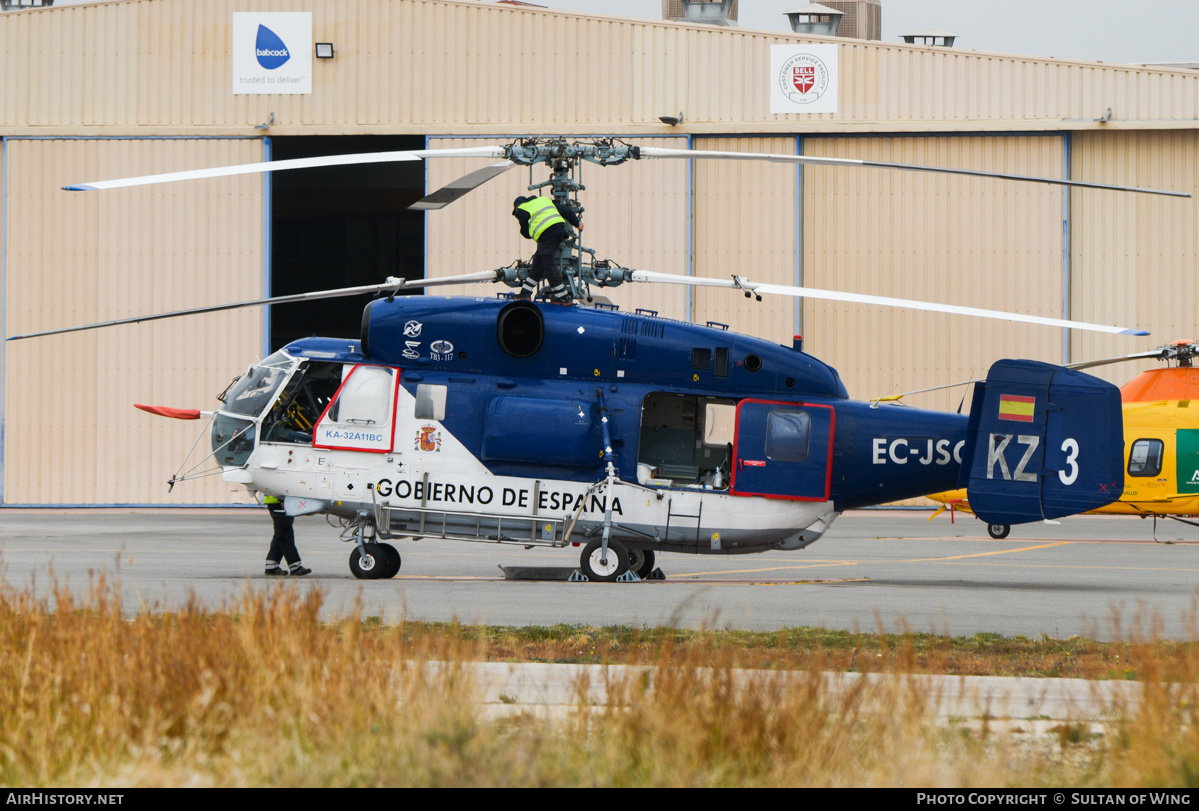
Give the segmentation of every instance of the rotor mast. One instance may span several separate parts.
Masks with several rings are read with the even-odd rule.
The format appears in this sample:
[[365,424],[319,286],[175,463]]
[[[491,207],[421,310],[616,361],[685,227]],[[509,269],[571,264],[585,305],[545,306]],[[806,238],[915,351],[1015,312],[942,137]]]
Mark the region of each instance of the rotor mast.
[[[563,138],[546,139],[532,138],[519,141],[504,147],[504,158],[517,165],[530,166],[541,163],[550,169],[550,179],[527,186],[529,191],[543,193],[548,186],[548,194],[560,208],[569,209],[579,218],[585,210],[578,200],[577,193],[587,188],[577,180],[576,171],[584,160],[602,166],[612,166],[640,158],[640,148],[610,139],[596,139],[585,142],[569,142]],[[562,242],[556,261],[563,274],[563,279],[575,298],[590,298],[586,288],[592,285],[602,286],[619,284],[625,280],[623,271],[613,275],[606,260],[596,261],[594,250],[583,245],[580,232]],[[519,286],[528,270],[517,268],[504,273],[504,281],[510,285]],[[587,265],[583,264],[583,253],[590,254],[591,260]]]

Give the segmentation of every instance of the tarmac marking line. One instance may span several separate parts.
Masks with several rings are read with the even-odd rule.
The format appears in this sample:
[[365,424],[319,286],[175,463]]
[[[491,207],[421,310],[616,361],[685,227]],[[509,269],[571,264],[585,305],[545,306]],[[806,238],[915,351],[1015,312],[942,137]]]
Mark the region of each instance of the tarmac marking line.
[[1028,551],[1032,551],[1066,545],[1071,545],[1075,541],[1062,541],[1035,546],[1032,546],[963,555],[934,558],[910,559],[895,561],[899,563],[931,562],[935,562],[1001,555]]
[[854,566],[859,565],[859,561],[827,561],[823,562],[800,565],[752,568],[733,570],[711,571],[692,573],[673,574],[669,577],[702,577],[716,575],[739,574],[754,574],[772,571],[809,569],[814,568],[820,568],[824,566]]

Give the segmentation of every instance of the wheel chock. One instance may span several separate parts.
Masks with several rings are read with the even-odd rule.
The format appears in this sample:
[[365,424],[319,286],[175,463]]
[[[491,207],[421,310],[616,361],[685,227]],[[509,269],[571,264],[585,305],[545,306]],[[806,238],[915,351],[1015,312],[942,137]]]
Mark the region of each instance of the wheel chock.
[[642,578],[639,577],[636,572],[629,570],[617,577],[616,582],[632,583],[641,582]]
[[568,582],[589,582],[589,578],[576,569],[572,573],[568,579]]
[[643,579],[649,581],[664,580],[667,578],[660,567],[655,569]]

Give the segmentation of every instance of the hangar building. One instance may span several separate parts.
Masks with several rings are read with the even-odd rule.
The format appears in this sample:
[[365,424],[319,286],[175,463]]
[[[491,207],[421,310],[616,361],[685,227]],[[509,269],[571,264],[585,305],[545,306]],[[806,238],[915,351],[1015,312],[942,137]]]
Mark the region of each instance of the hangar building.
[[[0,328],[4,335],[298,291],[497,268],[532,253],[510,217],[511,200],[530,183],[530,172],[516,169],[438,213],[409,213],[409,203],[486,162],[468,159],[232,177],[82,194],[60,190],[69,183],[328,153],[460,146],[540,134],[603,135],[664,147],[840,156],[1087,180],[1199,193],[1199,72],[635,19],[461,0],[113,0],[0,13]],[[610,296],[618,304],[702,323],[711,321],[786,344],[802,332],[806,349],[837,367],[853,397],[865,398],[968,379],[1002,356],[1059,361],[1114,356],[1195,335],[1199,208],[1190,200],[888,170],[790,166],[772,163],[644,161],[584,172],[586,243],[624,267],[828,288],[1143,327],[1153,336],[1135,339],[856,305],[774,299],[758,303],[728,291],[621,287]],[[134,401],[204,409],[247,364],[298,335],[356,336],[362,300],[342,304],[233,311],[4,344],[0,354],[0,505],[208,505],[245,501],[245,493],[215,477],[165,488],[199,426],[135,412]],[[267,87],[242,44],[254,13],[285,19],[299,77]],[[786,107],[774,59],[797,50],[820,53],[828,89],[818,105]],[[913,397],[912,405],[953,410],[962,396],[958,389]],[[1116,366],[1103,374],[1120,382],[1132,373]]]

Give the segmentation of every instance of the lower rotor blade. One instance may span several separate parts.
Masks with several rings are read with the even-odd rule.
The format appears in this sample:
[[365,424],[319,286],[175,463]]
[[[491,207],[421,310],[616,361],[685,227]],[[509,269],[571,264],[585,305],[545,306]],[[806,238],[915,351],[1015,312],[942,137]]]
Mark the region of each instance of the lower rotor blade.
[[985,318],[1107,333],[1144,336],[1150,333],[1140,329],[1087,323],[969,307],[802,287],[758,283],[739,277],[724,279],[689,277],[635,270],[630,272],[630,280],[737,289],[757,294],[773,294],[903,308],[957,314]]
[[1135,187],[1123,186],[1065,179],[1028,176],[1006,173],[954,168],[938,167],[841,158],[762,153],[727,152],[698,150],[681,150],[652,147],[641,147],[640,158],[751,160],[812,165],[885,168],[909,171],[917,171],[1032,182],[1064,186],[1133,192],[1187,198],[1191,197],[1190,193]]
[[503,157],[503,147],[470,147],[439,150],[413,150],[335,155],[245,164],[189,171],[156,174],[127,178],[76,184],[64,186],[64,190],[77,191],[100,190],[179,181],[329,166],[370,164],[418,160],[435,157]]
[[181,310],[56,329],[10,336],[7,340],[12,341],[142,322],[243,308],[342,297],[407,289],[490,281],[495,281],[498,277],[496,271],[484,271],[478,273],[433,279],[419,279],[410,281],[402,279],[392,279],[383,284],[320,291]]
[[437,210],[441,209],[516,165],[509,161],[503,161],[480,169],[459,178],[408,207],[411,210]]
[[1158,349],[1111,358],[1069,364],[1065,364],[1065,368],[1077,370],[1148,358],[1163,359],[1169,355],[1163,347]]

